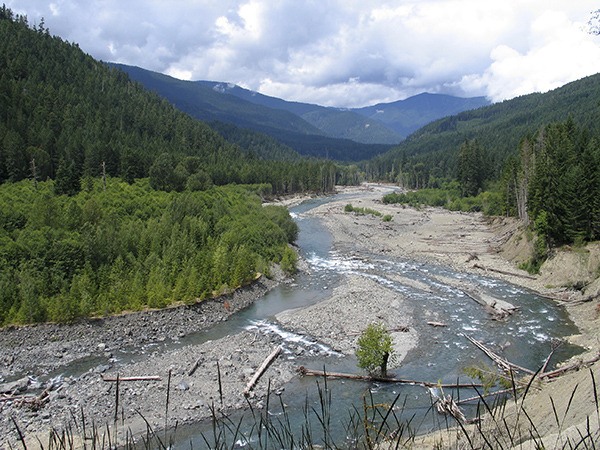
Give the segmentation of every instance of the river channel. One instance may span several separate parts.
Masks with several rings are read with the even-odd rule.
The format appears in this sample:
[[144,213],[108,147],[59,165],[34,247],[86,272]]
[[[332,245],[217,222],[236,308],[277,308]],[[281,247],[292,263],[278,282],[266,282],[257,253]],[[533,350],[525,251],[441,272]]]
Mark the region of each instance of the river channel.
[[[359,372],[354,356],[342,355],[309,336],[300,336],[282,327],[274,317],[278,312],[310,305],[328,298],[333,290],[348,274],[373,280],[409,299],[411,314],[418,315],[426,311],[444,319],[446,327],[433,327],[424,320],[411,321],[419,336],[419,342],[394,372],[401,378],[443,383],[472,382],[464,373],[464,367],[484,364],[491,367],[482,352],[469,343],[465,335],[496,345],[494,349],[512,362],[536,370],[541,367],[553,344],[577,331],[564,310],[556,306],[552,301],[509,283],[480,275],[458,272],[444,266],[373,254],[345,254],[334,247],[332,237],[316,218],[306,214],[311,209],[332,199],[320,199],[307,202],[289,209],[301,229],[297,243],[301,255],[308,262],[308,270],[297,275],[293,283],[279,285],[251,306],[205,332],[185,337],[179,345],[185,345],[218,338],[246,329],[272,334],[283,345],[283,356],[309,368],[341,372]],[[371,383],[344,380],[327,381],[327,394],[331,396],[329,408],[333,440],[343,449],[352,412],[362,410],[364,397],[374,402],[389,404],[398,398],[397,416],[417,433],[423,433],[440,426],[440,420],[431,410],[431,392],[420,386]],[[267,414],[271,417],[288,420],[297,432],[306,424],[307,411],[320,411],[324,384],[310,377],[299,377],[286,385],[283,393],[271,400]],[[492,321],[484,309],[456,286],[464,283],[474,285],[482,292],[509,302],[518,308],[518,312],[505,321]],[[177,431],[174,448],[205,448],[205,438],[211,435],[211,424],[198,424]],[[578,353],[578,349],[564,343],[556,352],[552,362],[556,362]],[[464,398],[477,394],[472,389],[458,392],[446,391],[456,397]],[[232,423],[237,423],[250,413],[231,416]],[[300,356],[290,349],[300,346],[306,349]],[[476,406],[467,406],[465,412],[472,415]],[[312,421],[319,430],[319,417],[313,417]],[[239,446],[244,447],[244,440],[239,440]],[[342,194],[332,198],[345,199]],[[414,286],[427,286],[426,290]]]

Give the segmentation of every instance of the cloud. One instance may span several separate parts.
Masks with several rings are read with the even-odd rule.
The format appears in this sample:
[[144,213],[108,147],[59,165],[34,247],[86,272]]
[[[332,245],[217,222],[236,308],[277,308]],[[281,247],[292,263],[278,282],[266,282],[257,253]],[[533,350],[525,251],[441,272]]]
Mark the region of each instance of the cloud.
[[6,4],[17,12],[27,14],[32,23],[44,18],[51,32],[79,45],[85,51],[99,59],[135,65],[186,79],[205,79],[235,83],[267,94],[290,99],[344,107],[396,100],[425,91],[467,96],[484,95],[499,100],[534,91],[542,91],[600,71],[599,38],[586,32],[585,24],[597,6],[595,0],[488,0],[389,0],[277,0],[199,0],[163,2],[144,0],[55,0],[44,4],[39,0],[14,0]]
[[571,21],[564,12],[546,11],[532,22],[528,39],[530,46],[524,53],[504,44],[496,46],[490,53],[493,61],[482,75],[464,76],[463,83],[465,90],[472,88],[485,90],[486,94],[496,102],[532,92],[544,92],[561,86],[566,83],[600,71],[600,46],[597,38],[585,32],[584,24]]

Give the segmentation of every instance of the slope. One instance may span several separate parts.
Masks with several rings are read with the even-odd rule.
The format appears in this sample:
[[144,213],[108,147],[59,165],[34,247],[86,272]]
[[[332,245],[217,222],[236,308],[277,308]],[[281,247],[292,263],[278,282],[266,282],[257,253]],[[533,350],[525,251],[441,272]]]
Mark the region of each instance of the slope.
[[320,130],[312,126],[296,115],[288,112],[275,111],[271,108],[259,106],[233,96],[225,95],[206,84],[181,80],[155,72],[132,66],[110,63],[110,65],[124,71],[133,79],[139,82],[147,88],[166,98],[179,109],[198,119],[205,121],[220,121],[234,124],[238,126],[263,131],[274,129],[303,134],[321,134]]
[[526,95],[478,109],[464,112],[438,120],[418,130],[391,151],[369,163],[374,176],[380,176],[402,163],[408,157],[416,155],[432,169],[437,168],[439,175],[451,175],[455,169],[456,160],[455,156],[461,144],[468,140],[477,140],[489,153],[496,172],[500,170],[507,157],[515,153],[519,142],[522,138],[539,130],[543,125],[572,117],[576,123],[596,136],[600,131],[600,73],[568,84],[552,91],[543,94],[537,93]]
[[278,110],[287,111],[299,116],[329,137],[353,140],[360,143],[395,144],[401,141],[406,135],[399,134],[378,121],[367,118],[348,109],[325,107],[318,105],[299,102],[293,102],[270,96],[242,88],[237,85],[207,81],[198,81],[197,83],[207,86],[223,94],[228,94],[255,104]]
[[355,109],[353,111],[384,124],[401,135],[407,136],[423,126],[438,119],[465,111],[489,105],[491,103],[484,97],[462,98],[448,95],[423,93],[403,100],[390,103],[382,103],[367,107]]
[[211,122],[216,121],[223,122],[267,134],[304,155],[320,158],[325,158],[342,161],[357,161],[371,158],[388,150],[391,145],[381,144],[366,144],[350,140],[330,137],[298,116],[288,111],[272,108],[247,101],[223,91],[223,84],[210,82],[190,82],[177,79],[136,67],[126,66],[112,63],[111,66],[123,70],[132,78],[166,99],[179,109],[198,119]]
[[[92,58],[75,45],[52,36],[44,26],[30,27],[25,17],[15,15],[3,6],[0,10],[0,167],[0,183],[29,179],[40,180],[54,179],[57,193],[73,195],[81,189],[81,179],[105,174],[132,182],[136,179],[150,177],[154,188],[183,191],[188,181],[194,181],[195,186],[264,183],[272,185],[273,193],[288,193],[292,190],[320,190],[325,186],[329,190],[335,181],[329,174],[335,172],[331,163],[320,161],[289,163],[299,157],[292,151],[265,139],[256,139],[250,133],[239,139],[248,142],[246,153],[237,145],[230,144],[209,126],[176,109],[171,104],[132,80],[124,73]],[[325,183],[314,174],[326,174],[329,180]]]

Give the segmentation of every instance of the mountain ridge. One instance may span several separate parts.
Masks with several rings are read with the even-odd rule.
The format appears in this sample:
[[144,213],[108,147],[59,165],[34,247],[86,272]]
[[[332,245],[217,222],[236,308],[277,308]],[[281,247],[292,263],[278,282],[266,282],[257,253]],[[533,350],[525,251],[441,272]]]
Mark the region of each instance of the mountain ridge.
[[[437,94],[421,94],[414,100],[405,99],[396,102],[355,109],[328,107],[306,103],[289,101],[255,92],[227,82],[202,80],[185,81],[137,67],[113,63],[108,63],[129,74],[132,78],[165,98],[188,114],[205,121],[219,121],[268,134],[301,153],[312,156],[331,157],[341,160],[361,160],[368,159],[385,151],[392,145],[396,145],[417,128],[447,114],[488,103],[483,97],[468,99]],[[414,103],[423,95],[429,100],[429,109],[420,119]],[[377,119],[377,114],[369,114],[373,108],[384,108],[390,111],[391,122],[385,123]],[[433,111],[438,97],[442,104],[452,99],[453,107],[444,106],[437,113]],[[411,108],[404,113],[397,111],[406,105]],[[392,122],[398,117],[401,123],[397,126]],[[351,157],[343,151],[349,146]],[[399,133],[393,126],[404,132]]]

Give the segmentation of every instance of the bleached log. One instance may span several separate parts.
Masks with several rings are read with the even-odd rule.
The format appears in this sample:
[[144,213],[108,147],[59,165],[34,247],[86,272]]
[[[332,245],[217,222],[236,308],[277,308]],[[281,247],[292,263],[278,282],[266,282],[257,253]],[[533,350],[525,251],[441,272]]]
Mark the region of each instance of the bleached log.
[[518,371],[526,373],[530,375],[536,374],[531,370],[515,364],[500,356],[488,348],[482,343],[471,337],[467,335],[464,335],[467,339],[480,349],[502,369],[507,372],[509,372],[512,370]]
[[277,347],[263,362],[252,378],[248,383],[246,387],[243,392],[243,396],[248,396],[250,392],[254,386],[269,366],[275,360],[282,350],[281,347]]
[[299,373],[306,376],[318,376],[330,378],[338,378],[362,381],[371,381],[393,383],[430,387],[453,388],[467,388],[480,387],[483,385],[474,383],[464,384],[446,384],[434,383],[423,381],[403,379],[387,377],[381,377],[368,375],[348,374],[349,373],[331,372],[311,369],[301,366],[297,369]]
[[496,319],[502,319],[511,314],[519,308],[504,300],[498,299],[488,295],[480,293],[463,290],[463,293],[477,303],[481,305]]
[[591,365],[600,360],[600,352],[596,356],[586,361],[580,360],[570,365],[559,368],[552,371],[539,374],[538,378],[542,379],[549,378],[555,378],[569,371],[574,370],[579,370],[584,367],[587,367]]
[[477,268],[485,271],[489,271],[511,276],[519,277],[534,280],[538,279],[537,278],[529,275],[521,274],[513,272],[505,271],[503,270],[486,267],[480,264],[477,263],[473,265],[473,268]]
[[161,377],[159,376],[149,376],[127,377],[107,377],[103,376],[102,379],[106,382],[116,382],[143,381],[161,381]]

